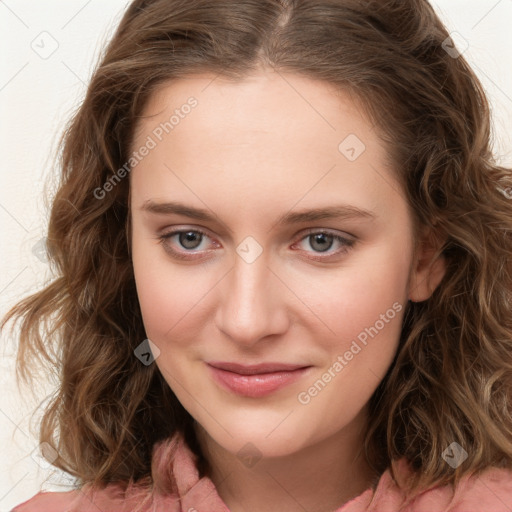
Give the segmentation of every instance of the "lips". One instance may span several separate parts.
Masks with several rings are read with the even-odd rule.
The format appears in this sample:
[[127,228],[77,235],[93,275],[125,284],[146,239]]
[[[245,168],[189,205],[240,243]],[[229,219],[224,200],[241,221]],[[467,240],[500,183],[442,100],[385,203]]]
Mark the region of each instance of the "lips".
[[223,389],[241,396],[256,398],[262,397],[271,394],[284,387],[291,384],[304,376],[312,368],[311,366],[277,363],[263,363],[255,365],[244,365],[236,363],[222,362],[209,362],[207,366],[215,382]]
[[307,367],[309,365],[299,365],[279,363],[264,363],[253,365],[244,365],[236,363],[226,362],[210,362],[209,365],[219,369],[228,371],[242,375],[250,375],[280,372],[289,371],[293,371],[298,369]]

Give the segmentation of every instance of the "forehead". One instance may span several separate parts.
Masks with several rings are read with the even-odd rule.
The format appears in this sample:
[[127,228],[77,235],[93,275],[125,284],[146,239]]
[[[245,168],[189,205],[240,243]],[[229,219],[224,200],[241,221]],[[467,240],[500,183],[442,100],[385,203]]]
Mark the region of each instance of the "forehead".
[[265,208],[261,199],[277,199],[290,206],[300,200],[303,206],[320,201],[366,197],[366,204],[361,206],[370,208],[385,196],[396,196],[399,186],[387,164],[387,153],[373,126],[358,102],[346,91],[337,90],[333,85],[298,75],[265,71],[236,82],[213,75],[195,75],[164,84],[150,97],[139,122],[132,150],[136,150],[151,138],[155,145],[131,174],[134,195],[142,202],[160,196],[179,200],[189,198],[202,207],[196,199],[222,194],[222,199],[229,199],[245,210]]
[[209,138],[225,143],[224,131],[237,132],[237,143],[242,135],[248,136],[247,143],[252,142],[252,135],[263,132],[280,132],[281,137],[297,138],[309,132],[310,139],[323,139],[335,145],[344,130],[350,130],[361,139],[368,139],[373,136],[373,124],[365,115],[356,97],[328,83],[312,79],[301,75],[264,70],[236,81],[210,74],[197,74],[161,84],[148,100],[136,128],[136,139],[151,130],[160,122],[169,121],[174,111],[180,118],[173,121],[172,134],[177,138],[184,129],[178,129],[182,117],[180,110],[189,110],[187,104],[193,97],[197,104],[187,125],[194,124],[208,132]]

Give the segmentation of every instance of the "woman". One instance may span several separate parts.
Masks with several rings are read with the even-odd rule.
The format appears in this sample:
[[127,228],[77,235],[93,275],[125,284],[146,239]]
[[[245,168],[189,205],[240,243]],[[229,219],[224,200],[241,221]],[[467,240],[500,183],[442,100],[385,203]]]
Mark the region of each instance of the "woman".
[[59,371],[61,385],[42,422],[40,439],[54,449],[53,465],[77,477],[78,488],[67,493],[40,493],[14,510],[315,511],[511,510],[512,501],[511,377],[512,373],[511,171],[496,164],[491,153],[489,107],[480,84],[427,1],[189,1],[137,0],[130,5],[91,80],[86,98],[63,138],[62,183],[53,203],[47,246],[58,275],[48,287],[17,305],[5,318],[21,320],[19,374],[29,379],[29,362],[40,355]]

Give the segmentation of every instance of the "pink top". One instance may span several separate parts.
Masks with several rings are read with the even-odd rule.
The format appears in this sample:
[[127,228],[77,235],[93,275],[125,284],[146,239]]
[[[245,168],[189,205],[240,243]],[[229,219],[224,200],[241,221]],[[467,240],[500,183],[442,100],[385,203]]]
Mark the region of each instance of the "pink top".
[[[94,490],[88,483],[80,489],[63,492],[40,492],[11,511],[13,512],[230,512],[219,496],[213,483],[208,477],[199,478],[195,456],[179,432],[171,438],[160,442],[154,448],[152,463],[153,488],[131,483],[123,487],[119,484],[110,484],[102,490]],[[490,468],[477,477],[463,477],[451,501],[452,493],[449,487],[435,487],[423,492],[402,509],[404,495],[391,476],[389,469],[382,474],[375,490],[369,489],[345,504],[335,512],[512,512],[512,471],[496,468]],[[397,471],[400,479],[409,475],[412,471],[403,458],[398,462]]]

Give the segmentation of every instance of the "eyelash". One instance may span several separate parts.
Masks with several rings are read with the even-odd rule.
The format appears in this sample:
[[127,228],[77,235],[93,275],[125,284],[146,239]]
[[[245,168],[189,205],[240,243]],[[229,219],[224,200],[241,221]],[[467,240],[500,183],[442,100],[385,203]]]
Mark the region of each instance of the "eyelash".
[[[310,229],[296,242],[292,245],[296,245],[312,235],[319,234],[325,234],[333,237],[333,243],[336,241],[341,244],[342,248],[335,252],[326,252],[327,256],[322,256],[310,257],[308,258],[317,261],[325,261],[335,256],[347,253],[354,245],[356,240],[343,237],[328,230],[316,229]],[[167,252],[177,259],[184,260],[192,260],[201,258],[191,251],[177,251],[171,248],[168,244],[169,239],[176,235],[192,232],[205,237],[211,238],[206,232],[197,228],[193,229],[178,229],[167,232],[160,235],[157,238]],[[320,255],[325,253],[320,252],[316,252],[316,254]]]

